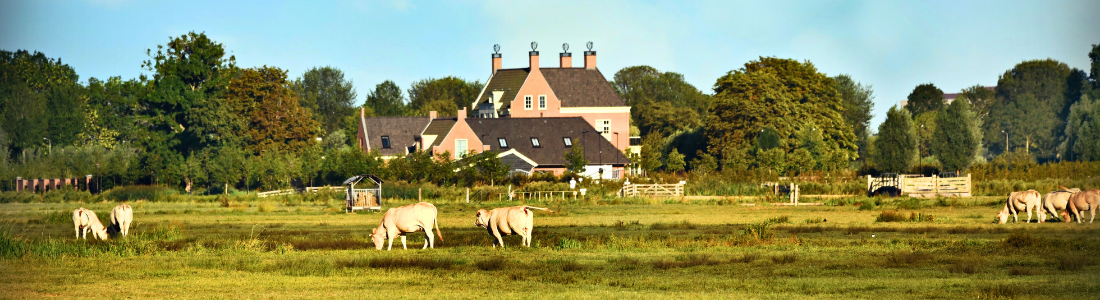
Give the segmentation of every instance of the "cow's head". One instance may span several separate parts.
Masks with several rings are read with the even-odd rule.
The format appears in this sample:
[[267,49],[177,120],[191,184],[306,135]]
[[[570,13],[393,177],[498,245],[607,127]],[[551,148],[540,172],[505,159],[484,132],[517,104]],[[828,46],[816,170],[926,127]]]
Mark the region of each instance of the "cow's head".
[[1064,223],[1070,223],[1071,221],[1071,217],[1067,210],[1066,212],[1065,210],[1061,212],[1061,217]]
[[998,220],[999,224],[1006,224],[1008,220],[1009,214],[1007,208],[999,212],[997,215]]
[[384,230],[380,230],[380,228],[374,228],[371,235],[372,240],[375,245],[377,250],[382,250],[383,246],[384,246],[385,236],[385,232]]
[[488,226],[489,220],[489,211],[488,211],[484,209],[481,209],[476,212],[475,225],[483,228]]

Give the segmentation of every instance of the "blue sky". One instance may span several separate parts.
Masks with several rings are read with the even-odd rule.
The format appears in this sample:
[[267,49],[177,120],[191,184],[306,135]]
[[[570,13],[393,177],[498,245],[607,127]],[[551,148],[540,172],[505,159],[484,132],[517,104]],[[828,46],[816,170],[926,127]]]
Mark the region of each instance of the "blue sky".
[[203,32],[226,47],[242,67],[269,65],[286,69],[295,78],[311,67],[331,65],[344,71],[357,87],[360,104],[374,85],[388,79],[407,89],[413,81],[431,77],[455,76],[484,82],[490,73],[492,44],[500,44],[504,67],[525,67],[531,40],[539,42],[543,66],[556,66],[562,43],[568,43],[578,59],[586,41],[594,42],[599,67],[608,78],[623,67],[643,64],[683,74],[690,83],[709,94],[716,78],[762,55],[810,61],[829,76],[846,73],[875,90],[874,128],[882,121],[888,108],[906,97],[916,85],[930,82],[950,93],[975,84],[995,85],[998,76],[1023,60],[1052,58],[1087,71],[1089,46],[1100,42],[1100,1],[568,1],[152,1],[98,0],[90,1],[0,1],[0,49],[39,51],[73,66],[82,78],[120,76],[127,79],[149,72],[141,69],[146,50],[190,31]]

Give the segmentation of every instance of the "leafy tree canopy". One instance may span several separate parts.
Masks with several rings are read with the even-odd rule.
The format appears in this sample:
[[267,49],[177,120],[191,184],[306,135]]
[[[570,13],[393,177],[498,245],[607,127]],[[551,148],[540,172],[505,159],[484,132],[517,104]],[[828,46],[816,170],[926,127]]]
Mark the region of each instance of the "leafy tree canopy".
[[907,98],[907,103],[905,107],[910,113],[911,115],[916,116],[926,112],[940,110],[944,105],[943,91],[936,87],[930,83],[925,83],[917,86]]
[[[1063,121],[1073,100],[1080,99],[1080,90],[1083,79],[1079,71],[1074,71],[1065,64],[1051,59],[1022,62],[1000,76],[996,90],[997,101],[991,108],[988,117],[983,123],[984,135],[989,137],[1003,135],[1002,131],[1008,133],[1011,149],[1026,148],[1024,152],[1035,152],[1041,156],[1053,155],[1056,151],[1060,134],[1064,130]],[[1005,151],[1003,143],[989,143],[990,151],[1001,152]]]
[[464,108],[471,109],[469,106],[481,91],[483,84],[477,81],[469,82],[457,77],[450,76],[437,79],[432,78],[421,80],[414,83],[408,91],[410,101],[409,105],[410,113],[417,115],[427,115],[431,111],[436,111],[441,115],[452,115],[459,109]]
[[357,97],[353,83],[345,78],[344,73],[335,67],[326,66],[324,67],[315,67],[308,70],[299,78],[294,81],[292,90],[298,94],[300,104],[310,112],[313,118],[319,122],[323,131],[327,133],[342,128],[343,118],[353,110],[353,103]]
[[886,120],[880,126],[874,144],[875,150],[873,160],[876,164],[878,169],[889,172],[900,173],[908,170],[917,158],[917,138],[912,125],[912,119],[908,110],[898,108],[894,106],[888,111]]
[[377,87],[367,96],[365,106],[371,107],[377,116],[400,116],[404,115],[406,108],[405,99],[401,90],[393,81],[387,80],[375,86]]
[[251,150],[256,154],[266,150],[285,150],[297,153],[303,148],[313,143],[315,138],[321,135],[321,125],[311,117],[310,112],[299,104],[298,95],[291,90],[291,83],[287,81],[286,71],[273,67],[264,66],[242,70],[239,76],[232,81],[225,96],[230,110],[246,124],[247,131],[242,135]]
[[722,155],[721,159],[725,165],[748,167],[750,163],[748,156],[752,141],[764,127],[773,127],[781,138],[780,145],[783,152],[793,151],[799,144],[793,133],[804,128],[815,128],[821,132],[823,145],[830,153],[845,161],[857,158],[856,138],[849,124],[843,117],[844,105],[832,79],[817,71],[812,63],[771,57],[762,57],[758,60],[746,63],[744,67],[730,72],[718,79],[714,87],[715,95],[714,102],[704,125],[710,152]]
[[698,127],[701,123],[701,116],[705,116],[712,98],[685,81],[682,74],[671,72],[661,72],[652,67],[643,65],[624,68],[614,74],[612,84],[618,93],[628,105],[632,106],[631,114],[632,118],[641,130],[641,135],[647,135],[651,133],[666,134],[685,129]]
[[960,171],[968,168],[976,159],[981,152],[982,133],[980,129],[980,122],[976,114],[972,111],[969,99],[963,98],[958,98],[942,110],[936,116],[936,122],[935,133],[932,139],[932,152],[937,156],[945,171]]

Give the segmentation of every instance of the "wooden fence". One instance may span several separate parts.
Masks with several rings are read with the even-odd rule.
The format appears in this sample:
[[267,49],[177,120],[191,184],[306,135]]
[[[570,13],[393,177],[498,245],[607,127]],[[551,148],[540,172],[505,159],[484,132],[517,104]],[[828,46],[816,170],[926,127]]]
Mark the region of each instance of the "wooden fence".
[[675,184],[633,184],[624,186],[620,191],[620,195],[624,197],[654,196],[652,197],[669,196],[676,197],[684,195],[684,184],[680,183]]
[[277,190],[265,192],[261,192],[256,195],[259,197],[265,197],[283,195],[288,195],[296,193],[294,189],[286,189],[284,190]]
[[[580,192],[574,191],[537,191],[529,192],[513,191],[508,200],[511,201],[516,199],[525,200],[535,200],[539,201],[556,200],[565,200],[568,196],[575,199]],[[498,196],[499,198],[503,196]]]
[[318,192],[322,190],[333,190],[339,192],[346,192],[347,188],[346,186],[326,186],[324,187],[309,187],[305,188],[305,192]]
[[901,175],[895,178],[875,178],[868,175],[867,180],[868,192],[873,192],[881,187],[893,186],[899,189],[902,195],[908,195],[912,197],[929,197],[944,196],[971,197],[972,183],[971,175],[968,173],[966,177],[954,177],[942,178],[937,176],[927,177],[922,177],[918,175]]

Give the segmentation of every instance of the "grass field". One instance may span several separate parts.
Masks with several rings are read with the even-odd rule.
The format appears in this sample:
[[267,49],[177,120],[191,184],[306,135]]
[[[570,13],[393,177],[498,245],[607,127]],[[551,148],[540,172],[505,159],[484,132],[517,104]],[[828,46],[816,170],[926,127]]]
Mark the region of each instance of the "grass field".
[[[765,205],[745,206],[723,200],[630,199],[626,201],[531,205],[552,207],[558,214],[537,214],[533,248],[520,248],[518,236],[506,238],[507,249],[493,249],[487,232],[474,226],[474,212],[479,208],[518,205],[514,203],[460,203],[437,201],[444,240],[436,249],[422,250],[423,233],[409,234],[409,250],[401,250],[398,238],[394,251],[376,251],[366,236],[382,217],[376,213],[346,214],[332,202],[132,203],[136,219],[129,238],[107,241],[75,241],[70,212],[80,205],[94,210],[105,223],[114,203],[0,204],[0,282],[1,298],[449,298],[882,298],[1035,298],[1097,299],[1100,295],[1100,224],[990,224],[1000,207],[998,197],[974,197],[959,201],[855,198],[830,201],[832,205],[788,207]],[[875,221],[895,218],[896,222]]]

